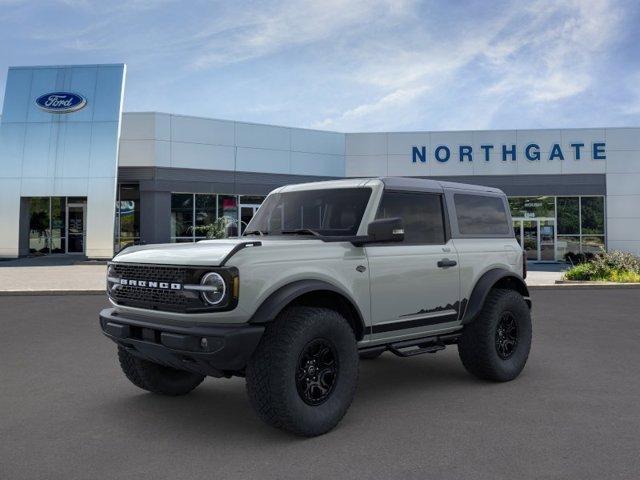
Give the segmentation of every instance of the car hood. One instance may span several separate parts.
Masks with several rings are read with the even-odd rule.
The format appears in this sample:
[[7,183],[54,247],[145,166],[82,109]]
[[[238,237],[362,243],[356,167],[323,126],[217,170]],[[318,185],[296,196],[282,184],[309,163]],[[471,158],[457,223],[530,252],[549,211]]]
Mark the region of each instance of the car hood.
[[317,243],[322,241],[308,238],[299,239],[293,238],[274,240],[266,240],[255,238],[205,240],[194,243],[178,243],[135,246],[127,248],[114,257],[113,261],[129,263],[163,264],[170,265],[189,265],[218,266],[239,244],[260,243],[265,246],[285,248],[295,245]]

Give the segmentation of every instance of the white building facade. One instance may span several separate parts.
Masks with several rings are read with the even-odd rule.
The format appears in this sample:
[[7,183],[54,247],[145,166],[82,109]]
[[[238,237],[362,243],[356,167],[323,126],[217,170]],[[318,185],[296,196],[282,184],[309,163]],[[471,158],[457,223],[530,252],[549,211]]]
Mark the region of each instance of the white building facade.
[[10,68],[0,127],[0,257],[78,252],[92,258],[107,258],[128,244],[196,241],[204,236],[203,228],[222,215],[229,219],[228,235],[240,234],[267,193],[283,184],[346,177],[399,176],[430,177],[499,187],[509,195],[515,234],[533,261],[560,261],[568,254],[595,252],[602,248],[625,250],[640,254],[640,128],[366,133],[331,132],[152,112],[121,113],[125,68],[121,65]]

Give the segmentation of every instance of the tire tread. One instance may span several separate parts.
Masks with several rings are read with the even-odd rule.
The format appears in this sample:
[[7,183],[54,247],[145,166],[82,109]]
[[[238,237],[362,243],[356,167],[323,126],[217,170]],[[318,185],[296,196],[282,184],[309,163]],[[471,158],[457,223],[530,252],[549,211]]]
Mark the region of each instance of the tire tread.
[[[357,357],[355,336],[344,318],[334,310],[318,307],[296,306],[284,310],[265,330],[263,337],[247,367],[246,376],[247,393],[252,406],[262,420],[269,425],[304,436],[314,436],[324,433],[337,424],[344,415],[349,405],[347,404],[339,417],[329,428],[310,426],[290,408],[286,401],[287,392],[292,386],[283,375],[274,374],[274,370],[285,362],[294,341],[304,335],[306,330],[320,319],[324,322],[333,323],[333,327],[352,336],[355,354]],[[357,381],[353,385],[351,399],[353,396]]]
[[[492,289],[489,293],[478,317],[471,323],[465,326],[461,339],[458,346],[459,356],[465,368],[468,372],[481,379],[500,382],[512,380],[520,373],[528,357],[531,337],[530,318],[526,304],[520,294],[512,290],[502,289]],[[496,360],[495,347],[494,324],[499,313],[500,304],[508,303],[527,312],[524,320],[528,325],[528,337],[523,337],[520,341],[527,342],[526,351],[521,361],[522,365],[515,373],[505,371],[504,364]]]

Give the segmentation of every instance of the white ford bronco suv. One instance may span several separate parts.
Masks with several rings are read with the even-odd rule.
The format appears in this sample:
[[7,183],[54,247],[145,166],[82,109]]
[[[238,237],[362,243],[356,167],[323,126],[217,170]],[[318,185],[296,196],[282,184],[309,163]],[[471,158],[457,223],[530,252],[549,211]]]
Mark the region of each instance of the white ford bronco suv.
[[218,377],[245,376],[248,396],[258,415],[270,425],[304,436],[320,435],[332,429],[347,412],[356,390],[359,359],[374,359],[387,350],[402,357],[435,352],[455,343],[464,368],[481,379],[503,382],[517,378],[527,361],[532,335],[529,294],[523,279],[527,271],[522,249],[515,239],[506,195],[498,189],[423,179],[383,178],[338,180],[281,187],[269,194],[240,238],[201,241],[194,244],[149,245],[126,248],[108,265],[107,292],[113,307],[99,313],[102,332],[117,343],[119,362],[128,380],[142,389],[165,395],[183,395],[197,387],[206,376]]

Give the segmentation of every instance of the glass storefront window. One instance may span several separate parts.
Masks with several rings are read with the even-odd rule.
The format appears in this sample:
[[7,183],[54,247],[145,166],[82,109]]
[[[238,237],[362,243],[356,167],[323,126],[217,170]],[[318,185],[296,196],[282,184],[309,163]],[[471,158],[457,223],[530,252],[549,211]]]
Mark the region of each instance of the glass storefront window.
[[[195,194],[195,227],[203,227],[214,223],[216,219],[216,195],[210,194]],[[196,230],[195,235],[195,239],[206,238],[205,234]]]
[[172,194],[171,205],[171,236],[175,238],[183,237],[193,238],[193,223],[194,219],[193,204],[193,194]]
[[245,232],[246,227],[249,223],[259,208],[263,201],[264,201],[265,197],[261,196],[240,196],[240,216],[241,234]]
[[259,196],[247,196],[210,194],[172,193],[171,200],[171,242],[185,242],[194,241],[206,238],[205,233],[198,228],[213,224],[219,217],[227,217],[228,225],[226,232],[227,237],[237,237],[242,231],[239,227],[240,210],[242,209],[242,226],[250,221],[265,197]]
[[62,197],[55,197],[51,199],[51,253],[66,253],[66,198]]
[[563,260],[565,255],[568,253],[580,253],[580,236],[568,236],[558,235],[557,238],[556,248],[557,252],[557,260]]
[[582,253],[598,253],[604,248],[605,242],[604,236],[582,236]]
[[44,254],[49,253],[50,223],[50,201],[49,197],[35,197],[30,199],[29,203],[30,213],[29,238],[29,247],[30,253],[40,253]]
[[218,217],[226,217],[229,221],[227,229],[227,237],[233,237],[238,236],[239,232],[238,219],[238,204],[236,196],[224,195],[218,195]]
[[[51,254],[84,253],[84,237],[86,233],[85,223],[86,205],[87,201],[85,197],[31,197],[29,201],[29,213],[30,217],[29,232],[29,251],[33,254]],[[75,227],[76,248],[70,248],[69,232]],[[71,222],[70,203],[76,203],[74,207],[80,216],[78,218],[74,217],[75,222]]]
[[543,217],[552,218],[555,216],[555,206],[554,197],[544,196],[537,197],[511,197],[508,199],[512,216],[520,218],[539,218]]
[[604,197],[581,197],[581,234],[604,234]]
[[[575,196],[571,197],[512,197],[508,199],[514,220],[513,224],[516,237],[521,245],[525,248],[530,259],[540,260],[563,260],[567,253],[583,253],[599,251],[605,244],[605,226],[604,197],[600,196]],[[527,222],[538,222],[537,227],[540,236],[533,237],[533,226],[530,231],[525,228]],[[531,234],[522,236],[523,231]],[[538,250],[534,249],[534,243]],[[555,244],[555,256],[553,253]]]
[[240,201],[241,205],[255,205],[259,206],[264,201],[265,197],[263,196],[248,196],[244,195],[240,197]]
[[132,245],[136,245],[140,243],[140,195],[139,186],[134,184],[130,185],[123,184],[118,186],[118,197],[116,203],[115,247],[116,252]]
[[557,197],[557,212],[558,234],[564,234],[571,235],[580,234],[579,209],[579,197]]

